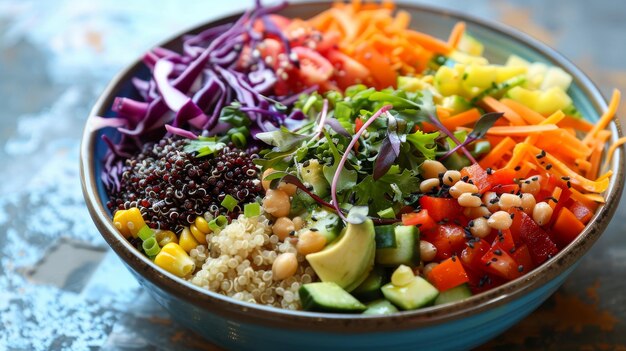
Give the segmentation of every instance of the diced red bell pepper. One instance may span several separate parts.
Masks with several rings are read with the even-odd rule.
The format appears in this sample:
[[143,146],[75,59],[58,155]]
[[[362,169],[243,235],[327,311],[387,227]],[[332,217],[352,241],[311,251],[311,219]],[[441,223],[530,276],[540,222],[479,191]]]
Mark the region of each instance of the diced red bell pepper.
[[511,232],[508,228],[504,230],[500,231],[493,242],[492,246],[494,246],[498,245],[503,249],[509,252],[515,248],[515,245],[514,240]]
[[488,178],[489,177],[487,173],[478,163],[465,167],[461,171],[461,177],[468,176],[469,178],[478,189],[481,194],[487,191],[491,188],[492,184]]
[[455,254],[460,254],[462,250],[466,247],[466,242],[464,230],[462,227],[454,224],[443,224],[439,226],[437,231],[424,233],[424,239],[432,243],[437,249],[437,253],[435,259],[437,262],[451,257]]
[[499,195],[506,193],[511,194],[516,194],[519,192],[520,188],[518,184],[501,184],[499,185],[495,185],[489,190],[494,192]]
[[464,217],[463,216],[463,207],[459,205],[457,200],[452,198],[440,198],[429,196],[422,196],[419,201],[421,208],[428,211],[429,215],[434,221],[439,222],[445,219],[450,221]]
[[501,185],[514,184],[514,179],[516,175],[516,171],[512,169],[508,168],[501,168],[503,169],[496,170],[487,176],[488,181],[493,185],[491,186]]
[[[567,182],[556,176],[550,174],[541,180],[541,189],[539,193],[535,196],[537,202],[544,201],[549,201],[552,196],[553,196],[555,188],[560,188],[560,194],[558,199],[558,203],[554,206],[554,213],[556,213],[567,204],[571,196],[571,192],[567,186]],[[557,217],[553,216],[549,224],[553,224],[556,218]]]
[[428,276],[428,280],[440,291],[445,291],[468,282],[469,280],[468,276],[460,260],[456,257],[452,257],[442,262],[431,270]]
[[555,240],[561,248],[568,245],[571,242],[580,234],[585,227],[585,224],[578,220],[574,214],[568,208],[562,208],[557,214],[552,229],[552,233]]
[[466,272],[468,276],[469,280],[468,284],[472,293],[475,294],[486,291],[490,290],[504,283],[506,281],[499,277],[492,274],[487,273],[481,269],[477,271],[472,269],[466,268]]
[[362,119],[357,117],[355,120],[355,133],[356,133],[363,127],[364,123]]
[[587,224],[591,218],[592,218],[594,213],[590,208],[583,204],[577,201],[572,201],[572,205],[569,205],[569,210],[573,213],[576,218],[584,224]]
[[461,261],[464,265],[464,266],[477,271],[481,271],[483,267],[481,260],[482,256],[491,248],[488,242],[482,239],[478,241],[473,241],[467,244],[467,246],[462,252],[460,256]]
[[523,274],[530,272],[535,266],[532,260],[528,247],[524,244],[520,245],[522,246],[517,247],[511,256],[517,263],[519,265],[523,267]]
[[510,256],[508,252],[498,245],[494,245],[481,259],[484,265],[483,270],[487,272],[498,276],[510,281],[522,275],[520,271],[519,271],[517,262]]
[[518,237],[522,243],[527,245],[534,263],[538,265],[544,262],[550,257],[556,255],[559,251],[557,246],[551,239],[547,232],[539,226],[537,224],[530,216],[516,208],[514,208],[508,211],[514,215],[513,221],[511,227],[509,228],[513,234],[513,237]]
[[426,209],[423,209],[418,212],[407,213],[402,215],[402,221],[403,225],[408,226],[417,226],[420,230],[425,231],[429,231],[437,226],[436,222],[431,217]]

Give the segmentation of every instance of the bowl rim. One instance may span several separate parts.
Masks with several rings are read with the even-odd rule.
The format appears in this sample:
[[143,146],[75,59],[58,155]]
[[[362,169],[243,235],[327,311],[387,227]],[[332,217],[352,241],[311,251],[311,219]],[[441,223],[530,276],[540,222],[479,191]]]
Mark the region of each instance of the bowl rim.
[[[396,331],[429,326],[455,320],[490,310],[507,303],[542,286],[576,263],[591,247],[604,231],[617,207],[624,185],[624,171],[625,155],[623,147],[618,148],[610,165],[614,173],[606,193],[607,201],[596,212],[581,234],[559,253],[536,269],[521,277],[496,288],[473,296],[460,302],[382,316],[373,316],[293,311],[239,301],[196,286],[160,268],[137,250],[116,230],[98,193],[98,178],[95,174],[95,161],[94,152],[99,133],[90,129],[90,121],[95,116],[103,115],[110,108],[116,91],[144,65],[139,57],[114,77],[97,100],[88,117],[81,141],[80,156],[80,176],[84,198],[92,219],[102,236],[126,265],[156,286],[179,299],[210,312],[238,322],[268,325],[290,329],[302,329],[341,333],[347,331],[361,333],[376,331]],[[465,14],[448,8],[397,1],[397,9],[406,8],[439,16],[450,17],[507,37],[528,47],[546,57],[553,65],[561,67],[570,74],[598,113],[606,109],[607,104],[599,89],[580,69],[554,49],[527,34],[500,23]],[[159,46],[168,46],[176,42],[182,35],[236,19],[243,12],[237,12],[231,15],[205,21],[181,32],[160,43]],[[312,5],[331,5],[323,1],[308,1],[288,5],[289,10],[296,10]],[[612,132],[611,142],[622,136],[619,119],[614,118],[609,127]]]

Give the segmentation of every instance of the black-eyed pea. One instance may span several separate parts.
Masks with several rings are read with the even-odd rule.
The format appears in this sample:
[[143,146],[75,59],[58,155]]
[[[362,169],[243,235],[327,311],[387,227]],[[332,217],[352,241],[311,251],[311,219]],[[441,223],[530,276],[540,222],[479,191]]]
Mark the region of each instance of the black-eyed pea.
[[553,213],[553,209],[548,203],[544,202],[539,202],[534,206],[532,214],[533,220],[540,226],[547,224],[550,220]]
[[420,173],[424,179],[438,178],[440,174],[444,174],[448,170],[441,162],[433,160],[427,160],[422,163],[420,169]]
[[541,177],[539,176],[532,176],[520,182],[521,190],[524,193],[529,193],[535,195],[539,192],[541,185],[540,186]]
[[452,186],[458,182],[461,178],[461,174],[459,171],[453,170],[449,170],[444,173],[442,180],[444,184],[448,186]]
[[473,220],[470,225],[470,232],[475,236],[479,238],[483,238],[487,236],[491,233],[491,228],[488,223],[487,219],[484,218],[484,217],[480,217]]
[[522,200],[519,196],[514,194],[505,193],[501,195],[500,196],[499,202],[498,204],[501,210],[507,211],[508,210],[515,207],[520,207],[522,204]]
[[440,182],[438,178],[429,178],[431,179],[426,179],[420,183],[420,191],[423,193],[427,193],[440,186]]
[[469,193],[471,194],[478,193],[478,188],[474,185],[461,180],[457,182],[449,189],[449,191],[450,195],[454,198],[458,198],[464,193]]
[[508,212],[504,211],[497,211],[491,215],[487,221],[488,225],[493,229],[502,230],[507,229],[511,226],[512,222],[511,216]]
[[532,215],[533,210],[536,204],[536,200],[534,196],[532,194],[528,193],[524,193],[523,195],[522,193],[521,203],[522,201],[521,208],[522,206],[524,212],[530,215]]
[[500,209],[499,204],[499,199],[498,195],[494,192],[486,192],[483,196],[483,203],[487,208],[490,212],[495,212],[499,210]]
[[467,207],[475,208],[481,206],[482,202],[481,198],[479,194],[471,193],[464,193],[459,196],[457,200],[460,206]]

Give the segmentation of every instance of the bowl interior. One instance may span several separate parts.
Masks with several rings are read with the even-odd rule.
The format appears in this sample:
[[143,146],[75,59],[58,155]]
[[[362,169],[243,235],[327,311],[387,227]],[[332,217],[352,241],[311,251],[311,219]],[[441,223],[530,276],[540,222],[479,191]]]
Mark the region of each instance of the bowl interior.
[[[218,303],[224,308],[233,308],[242,313],[251,309],[258,311],[257,318],[281,319],[287,315],[303,321],[322,320],[327,323],[344,318],[370,320],[381,318],[304,312],[293,312],[236,301],[199,288],[160,269],[129,244],[114,228],[110,220],[110,213],[105,205],[108,198],[100,177],[106,146],[100,137],[104,132],[114,140],[120,135],[109,127],[103,131],[92,132],[87,129],[84,133],[81,159],[82,165],[81,169],[86,199],[95,222],[105,238],[130,267],[156,284],[179,296],[183,296],[204,307]],[[446,38],[454,24],[461,19],[467,23],[469,32],[485,45],[485,55],[492,63],[503,63],[509,55],[514,54],[531,61],[547,63],[561,67],[573,76],[574,80],[569,92],[576,106],[587,119],[596,121],[606,104],[599,91],[584,74],[568,61],[545,45],[523,34],[502,26],[450,11],[413,5],[398,5],[412,15],[412,27],[440,38]],[[592,245],[608,222],[615,207],[610,203],[616,201],[621,191],[623,180],[622,168],[624,155],[619,149],[612,164],[615,176],[607,193],[609,204],[600,209],[582,235],[550,261],[524,277],[488,292],[477,295],[461,303],[428,308],[399,314],[400,318],[404,315],[409,316],[414,323],[427,323],[454,318],[471,311],[490,308],[535,288],[552,279],[576,262]],[[92,111],[91,116],[114,116],[110,108],[114,97],[121,96],[139,99],[131,83],[131,77],[148,78],[149,70],[139,60],[113,80]],[[328,3],[292,4],[282,12],[285,16],[307,18],[329,7]],[[218,24],[232,21],[235,17],[229,17],[186,31],[192,33]],[[180,35],[160,45],[174,49],[181,48]],[[621,135],[618,125],[614,123],[610,125],[614,140]]]

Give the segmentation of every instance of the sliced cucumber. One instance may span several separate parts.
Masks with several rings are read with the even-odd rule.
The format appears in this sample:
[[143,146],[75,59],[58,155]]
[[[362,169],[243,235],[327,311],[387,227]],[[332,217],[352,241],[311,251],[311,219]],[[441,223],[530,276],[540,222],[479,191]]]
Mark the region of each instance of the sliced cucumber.
[[362,314],[369,315],[383,315],[392,314],[399,311],[390,301],[384,299],[380,299],[367,304],[367,309]]
[[406,310],[411,310],[430,305],[433,303],[439,294],[438,290],[432,285],[424,279],[416,276],[413,281],[406,285],[400,287],[389,283],[383,286],[381,290],[385,298],[401,309]]
[[377,249],[376,252],[376,263],[385,266],[391,266],[395,267],[399,265],[404,264],[412,267],[419,264],[419,230],[414,226],[396,226],[394,231],[396,246],[392,247]]
[[440,293],[434,303],[435,305],[439,305],[453,302],[465,299],[472,296],[472,294],[467,284],[463,284],[445,291],[441,292]]
[[303,309],[311,311],[330,312],[358,313],[366,310],[366,306],[359,301],[343,289],[338,285],[332,282],[317,282],[302,285],[299,291],[299,294]]
[[382,296],[381,292],[380,290],[384,282],[385,278],[385,271],[380,267],[375,267],[369,274],[367,278],[357,287],[351,292],[354,296],[358,298],[362,301],[369,301],[373,300]]
[[327,244],[333,242],[337,238],[341,231],[343,226],[341,220],[336,214],[321,208],[312,212],[309,223],[309,227],[317,229],[319,233],[325,236]]
[[395,227],[394,225],[384,225],[375,227],[375,235],[376,247],[377,249],[390,248],[396,248],[397,244],[396,242]]

